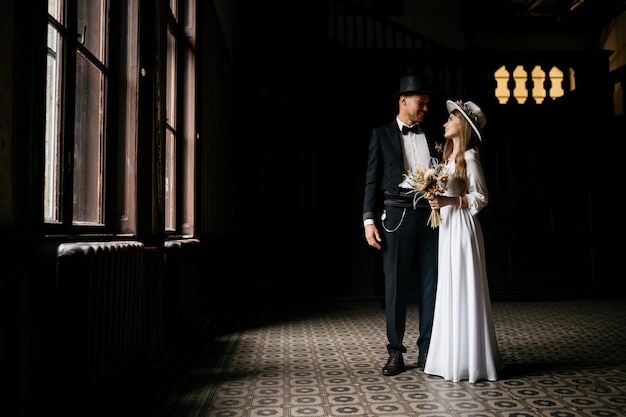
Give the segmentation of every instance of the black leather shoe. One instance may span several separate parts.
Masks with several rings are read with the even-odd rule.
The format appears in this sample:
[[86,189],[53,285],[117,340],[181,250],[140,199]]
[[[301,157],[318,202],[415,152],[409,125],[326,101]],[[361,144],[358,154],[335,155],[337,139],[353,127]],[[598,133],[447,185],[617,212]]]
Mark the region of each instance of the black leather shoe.
[[427,357],[427,354],[421,354],[418,356],[417,367],[418,368],[424,368],[425,366],[426,361]]
[[398,351],[390,354],[387,362],[382,371],[383,376],[392,376],[397,374],[404,370],[404,362],[402,352]]

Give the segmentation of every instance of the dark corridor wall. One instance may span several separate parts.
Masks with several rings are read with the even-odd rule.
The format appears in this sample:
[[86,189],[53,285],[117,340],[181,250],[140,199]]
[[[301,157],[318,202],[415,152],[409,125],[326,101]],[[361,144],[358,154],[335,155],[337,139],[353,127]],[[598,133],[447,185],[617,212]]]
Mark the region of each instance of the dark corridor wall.
[[[322,54],[285,55],[275,66],[242,65],[242,78],[255,81],[241,86],[237,124],[258,126],[252,132],[242,129],[236,142],[246,162],[237,175],[237,228],[242,250],[250,249],[254,262],[244,264],[242,274],[253,291],[328,297],[366,297],[383,295],[379,255],[365,246],[361,221],[362,192],[370,129],[393,119],[396,109],[392,97],[401,76],[414,71],[428,70],[441,87],[441,96],[433,99],[428,122],[441,126],[447,117],[443,101],[447,98],[473,99],[487,110],[485,165],[491,193],[490,206],[479,215],[485,232],[489,277],[494,298],[527,298],[605,296],[624,289],[611,267],[617,257],[615,247],[609,244],[609,230],[601,214],[602,194],[588,175],[582,175],[581,168],[599,163],[587,160],[589,152],[600,152],[603,140],[624,130],[619,119],[612,117],[611,92],[606,80],[606,54],[594,52],[550,52],[522,51],[512,54],[505,51],[439,51],[409,54],[403,51],[350,51],[329,48]],[[499,105],[493,93],[493,73],[500,65],[520,62],[547,67],[558,65],[577,69],[577,90],[552,103]],[[460,68],[464,76],[450,80],[448,68]],[[608,176],[616,175],[613,167],[602,166]],[[586,119],[579,119],[580,107],[585,107]]]

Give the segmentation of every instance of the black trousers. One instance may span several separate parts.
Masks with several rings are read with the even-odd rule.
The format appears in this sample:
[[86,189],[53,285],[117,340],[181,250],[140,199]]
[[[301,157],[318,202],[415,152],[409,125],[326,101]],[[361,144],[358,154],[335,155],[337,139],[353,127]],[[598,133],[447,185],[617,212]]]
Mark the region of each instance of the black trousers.
[[438,229],[434,229],[426,224],[431,211],[430,207],[416,209],[391,206],[385,206],[385,218],[382,222],[383,238],[382,247],[383,269],[385,281],[385,307],[388,344],[387,349],[390,354],[396,351],[407,352],[403,342],[405,332],[407,303],[410,282],[416,282],[418,291],[419,325],[419,334],[416,344],[421,355],[428,352],[432,329],[437,282]]

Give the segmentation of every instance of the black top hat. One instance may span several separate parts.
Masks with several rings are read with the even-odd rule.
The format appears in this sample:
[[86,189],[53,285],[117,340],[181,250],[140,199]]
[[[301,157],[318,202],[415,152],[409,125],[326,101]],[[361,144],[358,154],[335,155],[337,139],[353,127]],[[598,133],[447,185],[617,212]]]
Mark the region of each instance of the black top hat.
[[436,93],[433,89],[428,83],[425,77],[417,74],[415,75],[405,76],[400,79],[399,87],[399,91],[394,95],[394,98],[398,98],[402,95],[420,94],[427,95],[433,95]]

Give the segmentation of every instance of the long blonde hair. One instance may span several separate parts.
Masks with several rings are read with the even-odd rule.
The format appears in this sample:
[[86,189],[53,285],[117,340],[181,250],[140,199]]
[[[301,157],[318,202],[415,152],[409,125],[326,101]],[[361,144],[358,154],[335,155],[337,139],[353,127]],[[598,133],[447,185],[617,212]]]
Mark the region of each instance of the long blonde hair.
[[[457,109],[451,112],[461,119],[462,123],[462,127],[460,131],[459,144],[460,149],[456,154],[454,162],[455,162],[455,168],[454,177],[462,183],[463,187],[463,192],[466,192],[469,185],[467,174],[467,166],[465,158],[465,150],[471,149],[475,149],[478,155],[480,141],[469,123]],[[443,157],[445,161],[451,156],[454,150],[454,144],[452,138],[446,138],[443,151]]]

